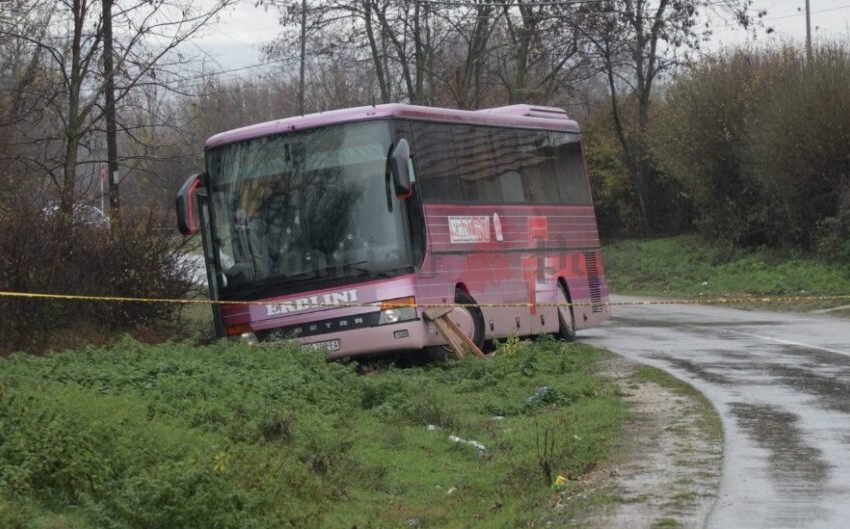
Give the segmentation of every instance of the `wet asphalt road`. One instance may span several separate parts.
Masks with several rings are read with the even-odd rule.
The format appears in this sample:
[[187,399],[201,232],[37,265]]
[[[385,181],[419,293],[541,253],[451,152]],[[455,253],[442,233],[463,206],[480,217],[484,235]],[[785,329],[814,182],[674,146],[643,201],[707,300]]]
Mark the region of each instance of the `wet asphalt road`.
[[[717,502],[706,523],[711,529],[758,528],[850,528],[850,320],[837,317],[741,310],[724,307],[669,305],[643,306],[614,306],[614,317],[601,327],[580,332],[581,341],[610,349],[632,360],[661,368],[685,380],[705,394],[721,415],[725,438],[723,470]],[[631,298],[612,297],[612,302],[636,300]]]

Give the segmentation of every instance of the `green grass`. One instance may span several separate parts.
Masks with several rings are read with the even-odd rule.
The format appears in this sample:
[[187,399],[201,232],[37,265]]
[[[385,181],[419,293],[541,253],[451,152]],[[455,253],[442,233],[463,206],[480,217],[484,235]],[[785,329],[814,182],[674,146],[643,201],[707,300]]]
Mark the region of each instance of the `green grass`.
[[799,256],[789,256],[766,250],[749,251],[724,247],[694,236],[679,236],[673,238],[616,242],[604,247],[603,251],[609,285],[614,293],[676,297],[719,296],[723,297],[749,295],[772,296],[827,295],[850,295],[850,266],[841,266]]
[[[40,357],[17,355],[0,361],[0,527],[13,528],[294,527],[363,528],[404,527],[417,521],[421,527],[528,527],[556,493],[549,480],[556,475],[578,477],[603,461],[616,443],[625,413],[614,387],[594,376],[595,362],[605,353],[589,347],[547,339],[515,344],[483,362],[474,358],[415,368],[388,367],[362,376],[354,364],[328,363],[317,355],[283,343],[253,347],[223,343],[202,347],[174,343],[149,347],[128,339],[108,348],[94,348]],[[449,440],[450,434],[482,443],[487,450]]]

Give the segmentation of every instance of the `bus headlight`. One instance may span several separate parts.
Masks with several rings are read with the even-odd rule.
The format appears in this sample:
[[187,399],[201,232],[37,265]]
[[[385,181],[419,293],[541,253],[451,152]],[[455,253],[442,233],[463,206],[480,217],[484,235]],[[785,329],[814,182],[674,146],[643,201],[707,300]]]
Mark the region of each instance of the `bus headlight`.
[[417,314],[414,297],[407,297],[384,301],[381,306],[381,312],[379,316],[378,325],[390,324],[413,320],[417,319]]

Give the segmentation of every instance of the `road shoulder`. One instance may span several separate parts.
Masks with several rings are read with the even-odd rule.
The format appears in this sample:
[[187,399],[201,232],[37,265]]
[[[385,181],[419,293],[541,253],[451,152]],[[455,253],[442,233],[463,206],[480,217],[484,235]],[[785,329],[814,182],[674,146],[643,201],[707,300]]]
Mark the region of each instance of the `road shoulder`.
[[566,525],[591,529],[628,529],[703,528],[717,497],[722,465],[722,427],[717,413],[704,396],[689,385],[660,370],[634,364],[616,354],[605,362],[603,375],[611,378],[617,385],[631,412],[615,460],[584,477],[576,488],[564,492],[555,509],[563,514],[550,526]]

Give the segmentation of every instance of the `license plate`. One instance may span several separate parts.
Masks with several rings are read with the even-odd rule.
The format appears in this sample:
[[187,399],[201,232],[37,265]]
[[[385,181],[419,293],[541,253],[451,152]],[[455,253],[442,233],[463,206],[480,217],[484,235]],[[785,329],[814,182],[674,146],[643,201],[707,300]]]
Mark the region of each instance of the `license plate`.
[[336,351],[340,349],[340,344],[339,339],[333,339],[333,340],[311,343],[302,345],[302,350],[321,351]]

